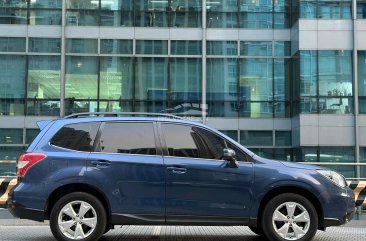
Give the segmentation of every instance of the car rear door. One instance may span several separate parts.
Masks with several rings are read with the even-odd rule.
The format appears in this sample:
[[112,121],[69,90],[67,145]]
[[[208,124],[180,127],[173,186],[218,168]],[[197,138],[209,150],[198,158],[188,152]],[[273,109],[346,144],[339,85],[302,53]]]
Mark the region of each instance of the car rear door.
[[159,141],[156,137],[155,130],[155,122],[108,122],[102,123],[100,130],[96,139],[95,150],[97,151],[91,153],[88,162],[88,175],[91,181],[96,181],[99,188],[101,188],[110,201],[113,223],[140,223],[146,221],[165,222],[165,182],[163,160],[159,147]]
[[[165,147],[164,160],[166,179],[166,218],[168,223],[180,222],[195,223],[205,223],[226,222],[241,223],[245,224],[248,220],[251,200],[251,190],[253,179],[253,168],[252,163],[247,160],[248,156],[219,135],[201,127],[168,123],[161,123],[161,133]],[[235,149],[240,163],[239,168],[230,168],[226,160],[221,160],[222,153],[224,148],[228,148]]]

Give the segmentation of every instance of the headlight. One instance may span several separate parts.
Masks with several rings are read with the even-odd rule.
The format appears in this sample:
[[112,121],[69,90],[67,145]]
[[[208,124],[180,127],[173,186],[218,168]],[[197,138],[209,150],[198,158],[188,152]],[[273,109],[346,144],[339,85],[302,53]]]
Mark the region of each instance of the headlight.
[[337,185],[342,187],[346,187],[347,185],[345,178],[343,176],[336,172],[328,170],[317,170],[317,172],[324,176]]

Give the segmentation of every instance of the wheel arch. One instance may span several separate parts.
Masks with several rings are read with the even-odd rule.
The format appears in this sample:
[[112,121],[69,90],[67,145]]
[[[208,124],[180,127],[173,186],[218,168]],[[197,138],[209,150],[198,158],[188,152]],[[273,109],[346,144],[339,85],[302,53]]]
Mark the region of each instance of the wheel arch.
[[259,206],[258,213],[257,225],[262,222],[261,221],[264,209],[268,202],[273,198],[278,195],[286,193],[291,193],[299,195],[304,197],[310,201],[314,207],[318,215],[318,229],[323,230],[325,230],[323,223],[324,216],[321,203],[319,199],[310,191],[302,187],[294,186],[281,186],[274,188],[267,192],[262,199]]
[[67,184],[59,187],[52,192],[48,199],[46,203],[45,212],[45,220],[49,220],[52,208],[58,199],[63,196],[74,192],[84,192],[90,194],[94,196],[101,201],[103,206],[105,209],[107,217],[107,225],[110,225],[111,221],[111,208],[108,200],[106,196],[97,188],[91,185],[83,183],[73,183],[71,184]]

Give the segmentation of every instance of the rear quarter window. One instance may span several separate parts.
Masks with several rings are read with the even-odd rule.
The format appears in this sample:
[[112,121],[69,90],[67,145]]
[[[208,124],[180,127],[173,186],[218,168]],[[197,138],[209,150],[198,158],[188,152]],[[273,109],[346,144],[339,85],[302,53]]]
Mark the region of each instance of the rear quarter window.
[[50,144],[55,146],[78,151],[90,152],[93,151],[93,147],[94,141],[100,125],[100,122],[91,122],[89,123],[79,123],[67,125],[61,128],[54,136],[51,140]]

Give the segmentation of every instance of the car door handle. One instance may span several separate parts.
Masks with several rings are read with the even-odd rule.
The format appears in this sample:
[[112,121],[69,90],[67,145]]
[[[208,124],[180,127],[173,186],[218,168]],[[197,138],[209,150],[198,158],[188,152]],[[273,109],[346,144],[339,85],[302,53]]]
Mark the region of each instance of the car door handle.
[[110,166],[111,164],[111,162],[107,160],[95,160],[97,161],[92,161],[91,164],[96,167],[99,168],[106,168]]
[[178,167],[167,167],[168,170],[175,174],[184,174],[188,171],[187,170],[186,168]]

